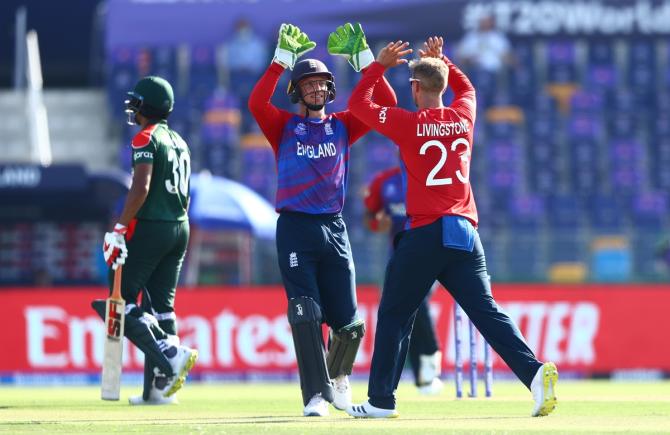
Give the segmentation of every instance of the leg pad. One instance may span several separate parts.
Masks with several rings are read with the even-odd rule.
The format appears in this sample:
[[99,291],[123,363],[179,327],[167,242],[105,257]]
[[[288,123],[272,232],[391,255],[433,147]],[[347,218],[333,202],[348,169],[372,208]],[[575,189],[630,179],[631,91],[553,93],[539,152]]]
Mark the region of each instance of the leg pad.
[[299,371],[303,402],[305,406],[315,394],[321,393],[322,397],[330,403],[333,399],[333,393],[328,374],[325,357],[325,352],[321,330],[321,324],[322,316],[320,307],[313,299],[306,297],[297,297],[289,300],[288,309],[288,317],[291,328]]
[[362,320],[358,320],[336,331],[331,334],[331,346],[328,353],[327,360],[327,366],[331,380],[341,375],[350,375],[352,371],[355,358],[362,339],[365,333],[365,325]]

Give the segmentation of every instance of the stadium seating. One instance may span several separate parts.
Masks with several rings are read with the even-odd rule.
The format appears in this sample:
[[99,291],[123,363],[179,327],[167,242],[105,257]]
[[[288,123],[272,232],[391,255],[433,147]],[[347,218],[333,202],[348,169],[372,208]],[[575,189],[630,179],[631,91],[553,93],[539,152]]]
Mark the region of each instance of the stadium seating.
[[546,82],[574,82],[578,80],[577,59],[577,48],[575,40],[551,40],[546,43],[545,55],[546,69]]
[[[591,268],[585,279],[615,280],[622,277],[611,270],[610,257],[632,266],[623,275],[654,280],[650,245],[653,235],[668,229],[666,192],[670,189],[670,77],[665,56],[670,54],[670,45],[666,41],[640,37],[631,40],[606,38],[590,40],[563,37],[512,41],[515,63],[498,75],[472,69],[466,71],[478,90],[478,117],[470,176],[474,186],[481,222],[481,232],[495,280],[540,280],[563,275],[556,271],[569,270],[570,277],[580,276],[582,264]],[[110,52],[108,89],[111,103],[116,106],[138,73],[161,73],[173,79],[181,93],[171,122],[191,142],[195,167],[239,179],[272,202],[276,185],[274,157],[246,108],[246,99],[257,77],[234,75],[216,60],[217,46],[187,47],[187,68],[180,63],[180,49],[163,47],[122,48]],[[398,164],[396,146],[379,134],[369,133],[352,148],[351,169],[345,213],[359,270],[382,270],[387,255],[379,238],[361,227],[363,211],[360,192],[376,173]],[[328,55],[320,44],[310,55],[324,60],[336,76],[337,100],[327,108],[331,112],[345,109],[348,97],[359,76],[343,60]],[[397,94],[401,108],[414,109],[405,68],[387,70],[386,76]],[[282,75],[273,103],[282,109],[293,110],[285,94],[289,74]],[[626,242],[596,244],[605,247],[597,259],[591,248],[599,237]],[[119,156],[127,167],[129,161],[126,148]],[[124,131],[123,143],[128,144],[129,134]],[[372,275],[363,271],[358,278]]]

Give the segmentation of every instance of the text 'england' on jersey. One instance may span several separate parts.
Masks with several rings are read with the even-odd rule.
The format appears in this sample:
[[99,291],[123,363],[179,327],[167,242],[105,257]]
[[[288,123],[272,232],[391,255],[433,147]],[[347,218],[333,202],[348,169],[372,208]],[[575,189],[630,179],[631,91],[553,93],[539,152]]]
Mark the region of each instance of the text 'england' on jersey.
[[155,124],[151,124],[138,133],[132,141],[132,160],[133,168],[142,163],[152,163],[152,176],[148,196],[136,216],[141,219],[165,221],[182,221],[188,219],[187,210],[190,194],[190,176],[191,172],[190,151],[185,141],[175,132],[169,128],[166,121],[162,121]]
[[323,119],[305,118],[296,115],[290,118],[284,128],[277,155],[278,177],[278,184],[276,200],[276,208],[280,211],[296,211],[313,214],[337,213],[342,210],[348,175],[349,153],[348,132],[343,122],[337,118],[337,114],[332,114]]

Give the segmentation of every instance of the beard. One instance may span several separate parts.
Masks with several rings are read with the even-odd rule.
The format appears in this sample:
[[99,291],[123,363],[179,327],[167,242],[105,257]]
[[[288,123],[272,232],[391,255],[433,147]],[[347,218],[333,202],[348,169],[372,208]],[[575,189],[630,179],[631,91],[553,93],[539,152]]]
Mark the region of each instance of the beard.
[[[320,100],[324,102],[320,103],[311,103],[307,101],[306,96],[303,97],[302,100],[304,104],[309,110],[316,111],[320,111],[325,105],[326,99],[327,101],[328,91],[315,91],[306,95],[311,97],[312,101],[316,101]],[[318,98],[319,95],[322,98]]]

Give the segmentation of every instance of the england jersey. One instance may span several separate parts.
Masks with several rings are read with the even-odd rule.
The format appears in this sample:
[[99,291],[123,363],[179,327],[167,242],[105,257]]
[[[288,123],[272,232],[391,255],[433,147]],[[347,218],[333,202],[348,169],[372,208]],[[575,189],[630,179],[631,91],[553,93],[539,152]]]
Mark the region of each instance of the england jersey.
[[369,126],[392,140],[398,145],[407,178],[406,206],[411,228],[427,225],[446,215],[465,216],[476,228],[478,220],[475,202],[469,179],[470,163],[472,152],[476,104],[475,91],[469,79],[443,55],[443,60],[449,68],[448,84],[456,96],[449,107],[424,109],[417,112],[375,104],[370,98],[375,85],[384,72],[384,67],[376,62],[369,67],[352,93],[349,103],[350,111]]
[[[322,119],[309,118],[282,110],[273,105],[270,100],[284,68],[274,62],[256,85],[249,99],[249,108],[272,147],[277,161],[278,185],[276,200],[276,211],[294,211],[312,214],[340,213],[343,207],[348,175],[349,161],[349,146],[371,129],[347,111],[327,115]],[[382,104],[395,105],[397,101],[394,92],[384,78],[376,88],[374,97]]]

